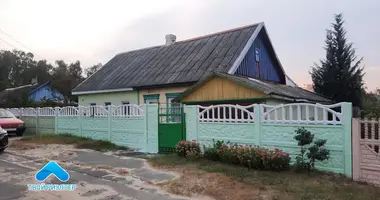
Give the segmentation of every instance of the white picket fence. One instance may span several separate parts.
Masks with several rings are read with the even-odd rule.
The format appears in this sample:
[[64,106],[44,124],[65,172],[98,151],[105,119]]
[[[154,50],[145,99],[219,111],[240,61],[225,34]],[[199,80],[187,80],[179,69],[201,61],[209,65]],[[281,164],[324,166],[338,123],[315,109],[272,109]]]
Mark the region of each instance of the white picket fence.
[[58,107],[28,108],[12,108],[6,109],[13,114],[18,117],[25,116],[72,116],[95,117],[106,117],[110,114],[115,117],[139,117],[144,116],[144,112],[141,105],[130,104],[126,105],[114,106],[113,105],[107,106],[83,106],[75,107],[71,106],[65,107]]
[[292,124],[325,124],[341,125],[343,120],[342,103],[330,105],[303,103],[294,103],[292,104],[284,104],[273,106],[261,104],[255,104],[246,106],[226,104],[210,106],[206,107],[198,106],[199,110],[198,119],[201,122],[218,122],[241,123],[254,123],[256,112],[261,115],[261,122],[267,123]]

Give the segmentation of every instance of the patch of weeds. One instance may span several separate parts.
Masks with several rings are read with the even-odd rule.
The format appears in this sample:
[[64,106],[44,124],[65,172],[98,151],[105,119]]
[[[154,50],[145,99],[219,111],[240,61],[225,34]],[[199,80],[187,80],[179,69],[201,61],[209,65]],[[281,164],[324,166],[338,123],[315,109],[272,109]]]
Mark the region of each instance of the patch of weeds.
[[43,134],[45,135],[31,136],[25,137],[21,139],[20,140],[20,141],[29,143],[44,144],[72,144],[76,146],[76,148],[80,148],[91,149],[99,151],[116,150],[128,150],[128,148],[127,147],[119,146],[108,141],[100,140],[96,140],[89,138],[77,136],[69,134]]

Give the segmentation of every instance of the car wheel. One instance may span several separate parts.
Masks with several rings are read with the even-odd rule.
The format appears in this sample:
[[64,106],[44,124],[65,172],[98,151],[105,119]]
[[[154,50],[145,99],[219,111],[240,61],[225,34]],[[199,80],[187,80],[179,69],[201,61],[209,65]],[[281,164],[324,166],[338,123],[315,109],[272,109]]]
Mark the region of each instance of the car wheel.
[[16,136],[22,136],[24,134],[21,132],[16,132]]

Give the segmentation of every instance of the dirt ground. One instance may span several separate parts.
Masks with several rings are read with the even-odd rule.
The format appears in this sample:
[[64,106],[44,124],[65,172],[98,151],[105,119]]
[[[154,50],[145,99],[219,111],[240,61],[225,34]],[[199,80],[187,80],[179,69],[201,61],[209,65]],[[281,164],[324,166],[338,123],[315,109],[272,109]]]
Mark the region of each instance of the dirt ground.
[[[50,144],[34,144],[29,142],[15,141],[11,141],[10,146],[4,153],[0,155],[0,193],[4,194],[10,189],[9,195],[0,195],[0,200],[17,199],[33,200],[42,199],[51,200],[76,199],[80,200],[84,199],[113,200],[129,200],[133,199],[146,200],[155,199],[159,200],[210,199],[196,195],[190,198],[171,194],[161,189],[157,184],[170,180],[178,178],[178,174],[171,172],[164,172],[153,169],[148,165],[144,159],[139,158],[114,156],[115,152],[101,152],[85,149],[77,149],[72,145]],[[27,191],[27,184],[33,184],[38,183],[34,178],[35,173],[45,164],[52,160],[58,162],[64,169],[68,170],[70,177],[68,184],[72,183],[77,185],[76,191],[48,192],[41,192]],[[44,183],[60,183],[53,175]]]
[[154,166],[158,169],[172,171],[174,171],[180,174],[179,178],[169,181],[157,184],[159,186],[170,193],[178,195],[193,196],[196,194],[204,196],[209,196],[215,199],[222,200],[262,200],[273,199],[269,191],[264,188],[255,188],[225,175],[218,173],[209,173],[189,166],[183,167],[178,166],[164,167]]

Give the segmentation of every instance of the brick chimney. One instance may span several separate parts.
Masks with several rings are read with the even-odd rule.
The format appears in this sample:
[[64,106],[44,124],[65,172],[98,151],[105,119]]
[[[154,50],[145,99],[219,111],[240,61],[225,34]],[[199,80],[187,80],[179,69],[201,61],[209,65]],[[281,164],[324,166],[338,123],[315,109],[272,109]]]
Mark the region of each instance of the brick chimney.
[[37,85],[38,84],[38,80],[37,76],[33,78],[32,77],[31,84],[33,85]]
[[165,36],[166,41],[165,45],[168,46],[174,44],[176,41],[176,36],[172,34],[169,34]]

